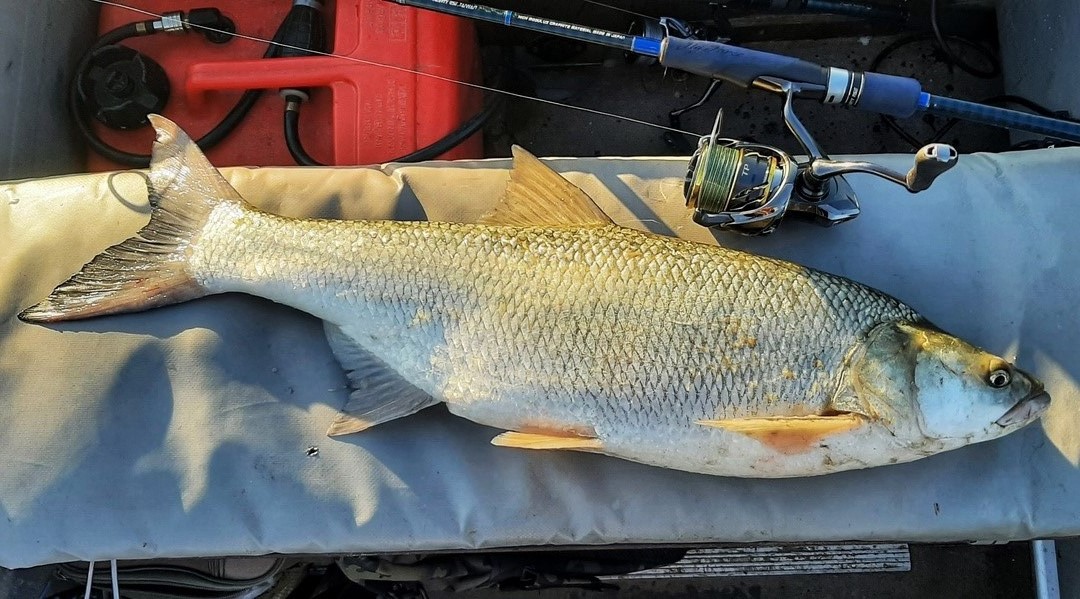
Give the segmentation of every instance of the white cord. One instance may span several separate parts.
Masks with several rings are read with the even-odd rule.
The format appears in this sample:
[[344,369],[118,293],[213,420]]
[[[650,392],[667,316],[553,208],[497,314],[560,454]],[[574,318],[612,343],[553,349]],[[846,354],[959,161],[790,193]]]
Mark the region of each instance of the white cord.
[[113,599],[120,599],[120,598],[117,569],[117,560],[114,559],[110,560],[110,564],[112,589]]
[[91,594],[94,568],[95,563],[92,559],[89,563],[86,586],[85,587],[84,599],[89,599]]

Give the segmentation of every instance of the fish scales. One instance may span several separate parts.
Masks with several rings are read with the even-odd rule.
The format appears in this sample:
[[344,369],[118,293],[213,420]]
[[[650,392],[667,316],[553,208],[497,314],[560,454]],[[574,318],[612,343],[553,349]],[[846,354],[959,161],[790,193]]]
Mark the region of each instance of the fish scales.
[[266,298],[309,313],[325,321],[329,345],[349,376],[350,400],[327,434],[352,434],[443,402],[452,413],[503,430],[491,443],[521,449],[592,451],[656,466],[717,475],[759,477],[807,476],[905,462],[1008,434],[1039,418],[1051,401],[1039,381],[1020,369],[929,324],[901,301],[852,281],[787,262],[618,227],[579,189],[518,147],[505,198],[478,223],[301,221],[260,212],[245,203],[175,124],[151,114],[158,135],[148,180],[154,204],[149,223],[134,237],[103,252],[20,317],[28,322],[51,322],[135,311],[191,300],[211,293],[240,292]]
[[[698,419],[819,413],[832,397],[848,349],[875,324],[894,319],[916,320],[917,314],[901,303],[850,281],[821,275],[780,261],[611,226],[585,229],[527,228],[424,222],[299,221],[223,206],[216,209],[190,259],[198,283],[213,292],[241,291],[288,303],[331,322],[347,322],[361,344],[417,386],[463,412],[481,411],[486,424],[514,429],[529,421],[589,425],[603,431],[661,423],[670,427],[694,427]],[[626,260],[628,249],[640,257]]]

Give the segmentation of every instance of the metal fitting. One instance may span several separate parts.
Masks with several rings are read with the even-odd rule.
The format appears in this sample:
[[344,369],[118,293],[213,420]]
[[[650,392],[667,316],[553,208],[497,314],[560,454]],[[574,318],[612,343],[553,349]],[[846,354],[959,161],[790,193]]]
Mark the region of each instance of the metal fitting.
[[178,10],[173,12],[164,13],[159,20],[154,23],[154,28],[159,31],[166,32],[183,32],[186,28],[184,22],[184,14]]

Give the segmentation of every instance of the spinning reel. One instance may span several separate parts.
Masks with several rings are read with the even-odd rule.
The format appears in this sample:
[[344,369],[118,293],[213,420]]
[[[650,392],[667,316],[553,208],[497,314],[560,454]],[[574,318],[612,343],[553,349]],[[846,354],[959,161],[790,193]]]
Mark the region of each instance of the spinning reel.
[[925,146],[917,152],[913,167],[904,175],[880,165],[862,161],[836,161],[826,156],[795,114],[792,106],[795,96],[827,94],[825,87],[766,77],[754,81],[756,87],[785,95],[783,114],[785,123],[808,155],[807,162],[798,162],[789,154],[775,147],[721,138],[719,132],[722,120],[722,111],[718,114],[711,134],[702,138],[690,161],[684,187],[684,196],[688,206],[694,209],[694,221],[702,225],[752,236],[771,234],[787,213],[826,227],[854,219],[860,212],[859,200],[844,175],[852,173],[869,173],[893,182],[914,193],[927,189],[937,177],[956,164],[958,153],[951,145],[936,143]]

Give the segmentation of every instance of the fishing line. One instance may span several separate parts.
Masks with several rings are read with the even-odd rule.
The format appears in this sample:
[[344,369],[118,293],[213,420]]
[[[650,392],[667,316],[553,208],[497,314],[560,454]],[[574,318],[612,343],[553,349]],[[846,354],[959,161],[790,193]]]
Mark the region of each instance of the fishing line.
[[645,18],[655,20],[655,18],[648,15],[620,7],[595,0],[582,0],[586,3],[596,5],[612,10]]
[[[688,131],[610,112],[560,102],[455,79],[408,68],[355,57],[297,47],[272,40],[234,32],[229,32],[219,29],[189,22],[190,27],[208,31],[226,34],[239,38],[301,51],[308,54],[332,57],[367,65],[379,67],[464,86],[493,93],[570,109],[625,121],[658,129],[698,137],[702,135]],[[111,0],[90,0],[99,4],[112,6],[159,19],[164,15]]]

